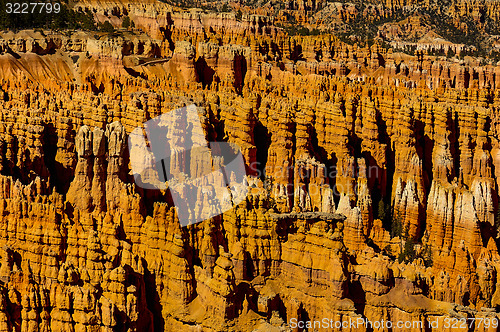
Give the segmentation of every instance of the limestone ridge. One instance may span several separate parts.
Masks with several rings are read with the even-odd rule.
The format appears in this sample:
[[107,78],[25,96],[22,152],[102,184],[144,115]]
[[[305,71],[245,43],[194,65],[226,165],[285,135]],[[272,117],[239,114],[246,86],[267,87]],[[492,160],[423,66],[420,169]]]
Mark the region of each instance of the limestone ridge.
[[[462,61],[418,52],[414,57],[379,47],[350,46],[331,36],[289,36],[264,17],[246,16],[239,22],[233,15],[164,11],[165,22],[150,18],[163,15],[156,4],[142,8],[144,33],[121,37],[97,37],[83,33],[42,35],[29,32],[3,34],[0,40],[0,224],[0,329],[105,331],[256,330],[285,329],[290,318],[343,320],[360,317],[372,320],[443,320],[447,317],[498,317],[499,291],[496,287],[500,261],[498,250],[500,146],[498,140],[500,67],[468,56]],[[248,168],[251,191],[246,200],[230,211],[199,224],[181,228],[167,191],[142,190],[133,183],[126,143],[129,132],[160,113],[194,103],[205,108],[201,118],[207,141],[226,141],[239,145]]]

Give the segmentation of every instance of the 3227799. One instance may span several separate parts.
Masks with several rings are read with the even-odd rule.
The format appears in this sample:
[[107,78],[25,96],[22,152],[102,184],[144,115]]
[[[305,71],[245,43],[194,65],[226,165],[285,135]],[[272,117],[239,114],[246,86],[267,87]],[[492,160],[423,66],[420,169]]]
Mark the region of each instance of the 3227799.
[[13,3],[7,2],[5,9],[6,13],[11,14],[15,14],[44,13],[48,14],[53,13],[57,14],[61,11],[61,7],[60,3],[42,2],[31,2],[29,3],[25,2],[17,3]]

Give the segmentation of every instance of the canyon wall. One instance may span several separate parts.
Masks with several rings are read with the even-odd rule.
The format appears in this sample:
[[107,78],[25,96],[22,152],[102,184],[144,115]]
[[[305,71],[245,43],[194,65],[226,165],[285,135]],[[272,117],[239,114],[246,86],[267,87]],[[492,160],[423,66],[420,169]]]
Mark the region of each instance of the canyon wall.
[[[467,57],[463,60],[432,56],[423,51],[413,56],[382,48],[348,45],[331,36],[289,36],[265,17],[256,15],[210,14],[174,11],[157,3],[128,9],[136,24],[146,32],[122,32],[122,36],[96,36],[81,31],[70,35],[28,31],[2,34],[0,41],[0,258],[0,331],[24,331],[269,331],[292,330],[287,324],[292,319],[346,321],[357,318],[429,322],[454,317],[499,318],[500,290],[496,288],[500,270],[498,249],[500,156],[499,140],[500,68],[495,63]],[[134,184],[126,139],[132,130],[160,114],[191,104],[198,105],[207,140],[237,143],[245,159],[250,190],[246,200],[224,214],[188,227],[181,227],[168,190],[145,190]],[[475,331],[490,331],[484,326],[476,325]]]

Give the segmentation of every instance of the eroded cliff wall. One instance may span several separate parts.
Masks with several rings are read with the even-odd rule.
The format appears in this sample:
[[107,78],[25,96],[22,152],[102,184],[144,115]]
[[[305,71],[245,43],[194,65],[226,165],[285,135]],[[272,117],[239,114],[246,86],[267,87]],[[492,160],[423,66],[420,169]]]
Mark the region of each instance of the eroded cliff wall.
[[[134,20],[150,35],[126,32],[123,36],[64,35],[27,32],[4,34],[0,40],[0,224],[1,263],[0,268],[0,329],[4,331],[77,331],[280,330],[293,318],[343,320],[360,317],[375,320],[431,321],[448,317],[495,317],[500,300],[497,282],[500,260],[498,252],[500,146],[498,139],[500,66],[471,58],[455,61],[418,52],[414,57],[375,46],[364,48],[347,45],[330,36],[289,37],[263,16],[246,16],[239,22],[233,14],[178,13],[157,5],[145,8]],[[193,103],[204,109],[202,120],[208,139],[238,143],[248,168],[251,191],[244,202],[220,216],[181,229],[168,192],[141,189],[133,183],[126,139],[132,130],[155,116]],[[165,9],[165,21],[147,19]]]

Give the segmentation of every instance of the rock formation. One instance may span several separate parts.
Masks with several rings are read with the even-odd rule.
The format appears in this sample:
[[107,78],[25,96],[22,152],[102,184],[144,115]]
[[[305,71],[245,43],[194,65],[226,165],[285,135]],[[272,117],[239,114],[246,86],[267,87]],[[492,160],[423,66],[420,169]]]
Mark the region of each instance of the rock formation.
[[[288,331],[290,319],[346,321],[358,319],[431,322],[454,317],[499,319],[500,291],[497,287],[500,270],[498,247],[500,168],[500,67],[493,61],[472,57],[447,59],[419,49],[413,56],[377,43],[372,46],[351,45],[329,34],[293,36],[275,24],[274,18],[248,10],[241,16],[182,10],[160,2],[107,2],[97,5],[91,1],[76,6],[94,8],[97,18],[112,17],[116,26],[125,10],[140,30],[98,37],[86,32],[48,33],[29,31],[0,34],[0,331],[202,331]],[[245,160],[250,191],[245,200],[222,215],[182,228],[168,191],[144,189],[134,183],[126,140],[133,129],[161,114],[192,103],[203,109],[201,118],[207,141],[222,141],[237,144]],[[491,17],[497,12],[492,3],[460,2],[449,16],[468,15],[480,21],[485,9]],[[333,5],[322,1],[289,1],[283,14],[326,11]],[[379,17],[387,17],[389,9],[415,5],[416,1],[390,1],[377,7]],[[359,14],[347,4],[336,9],[342,21]],[[193,171],[204,159],[191,159]]]

